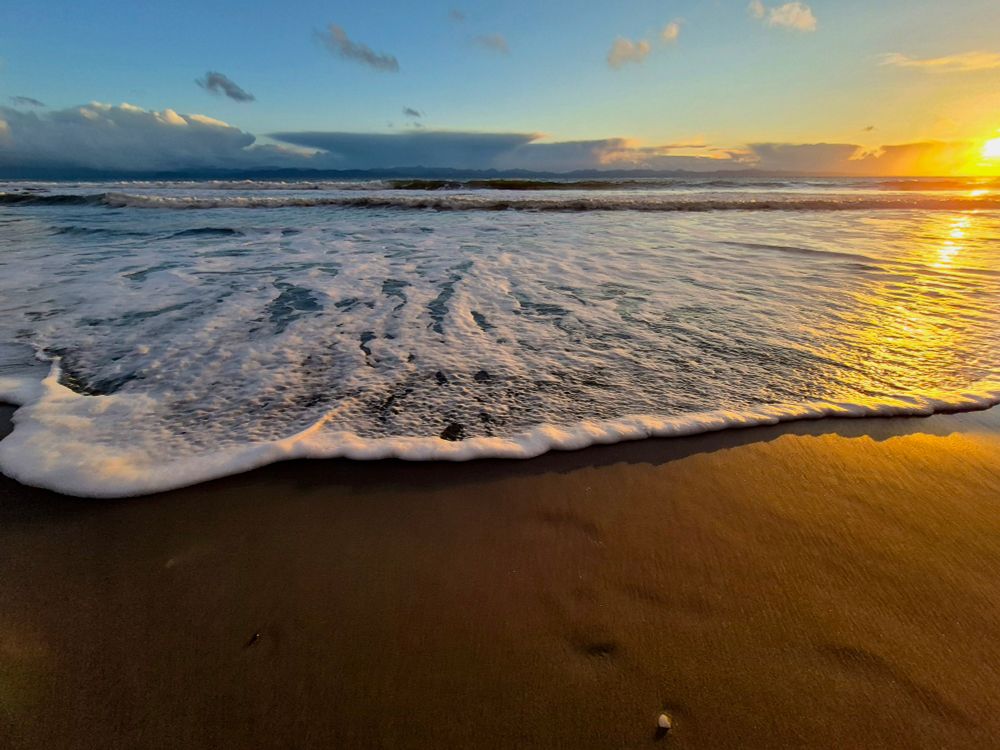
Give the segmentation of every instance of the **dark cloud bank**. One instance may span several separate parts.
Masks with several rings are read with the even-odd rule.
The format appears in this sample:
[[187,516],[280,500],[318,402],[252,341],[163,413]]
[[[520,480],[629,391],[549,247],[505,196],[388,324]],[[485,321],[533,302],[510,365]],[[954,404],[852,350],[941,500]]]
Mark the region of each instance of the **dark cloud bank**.
[[273,144],[260,144],[254,135],[210,117],[171,110],[153,111],[129,105],[92,104],[44,113],[0,106],[0,176],[23,176],[41,172],[56,174],[84,170],[120,173],[181,172],[234,172],[260,170],[383,170],[516,170],[545,173],[596,170],[623,172],[638,170],[672,171],[758,171],[818,174],[912,174],[916,164],[926,174],[928,164],[940,165],[942,175],[967,158],[971,144],[934,142],[893,145],[869,153],[852,144],[800,144],[758,143],[733,151],[687,145],[639,146],[620,138],[548,143],[533,133],[489,133],[416,130],[395,133],[281,132],[268,134]]

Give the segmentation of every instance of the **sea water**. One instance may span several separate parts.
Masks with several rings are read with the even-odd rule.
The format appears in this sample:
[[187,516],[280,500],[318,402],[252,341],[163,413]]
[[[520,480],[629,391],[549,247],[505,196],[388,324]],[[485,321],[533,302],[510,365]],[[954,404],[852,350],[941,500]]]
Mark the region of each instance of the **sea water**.
[[961,180],[789,180],[717,177],[685,180],[477,181],[0,183],[0,399],[17,405],[14,431],[0,443],[0,471],[26,483],[84,496],[121,496],[169,489],[297,456],[461,460],[483,457],[529,458],[550,450],[810,417],[916,414],[991,406],[1000,400],[1000,200],[994,184]]

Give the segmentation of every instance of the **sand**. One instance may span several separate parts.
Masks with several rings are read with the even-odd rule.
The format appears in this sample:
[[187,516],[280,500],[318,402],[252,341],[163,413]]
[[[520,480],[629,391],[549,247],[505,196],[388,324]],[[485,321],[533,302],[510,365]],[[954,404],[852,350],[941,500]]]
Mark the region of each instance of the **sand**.
[[[784,748],[986,748],[1000,744],[1000,409],[994,411],[919,419],[831,420],[596,448],[523,462],[488,461],[458,465],[324,461],[288,463],[180,491],[118,502],[65,498],[0,478],[0,748]],[[662,712],[670,716],[670,732],[657,731]]]

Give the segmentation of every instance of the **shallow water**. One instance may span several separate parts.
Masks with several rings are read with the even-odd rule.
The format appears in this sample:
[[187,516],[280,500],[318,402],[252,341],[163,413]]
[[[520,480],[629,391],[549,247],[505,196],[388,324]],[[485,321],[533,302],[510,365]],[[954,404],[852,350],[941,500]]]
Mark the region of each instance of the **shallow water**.
[[[20,404],[15,432],[0,444],[0,470],[23,481],[83,495],[136,494],[185,484],[294,456],[441,458],[525,457],[556,448],[826,414],[926,413],[945,408],[985,407],[1000,399],[1000,207],[990,189],[970,183],[760,180],[702,183],[692,181],[508,190],[469,184],[401,189],[388,183],[172,183],[0,185],[0,397]],[[48,378],[47,367],[28,367],[33,357],[55,364]]]

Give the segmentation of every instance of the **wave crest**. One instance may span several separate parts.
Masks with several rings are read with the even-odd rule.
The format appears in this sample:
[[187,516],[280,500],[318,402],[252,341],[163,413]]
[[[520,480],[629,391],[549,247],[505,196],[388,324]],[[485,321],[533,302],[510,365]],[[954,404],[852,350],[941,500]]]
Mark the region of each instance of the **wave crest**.
[[[591,446],[658,437],[678,437],[726,429],[752,427],[806,419],[905,416],[928,416],[934,413],[981,410],[1000,404],[1000,383],[984,383],[974,390],[918,396],[887,397],[862,401],[820,401],[797,404],[774,404],[743,410],[721,410],[673,416],[633,415],[611,420],[584,421],[567,425],[541,424],[514,435],[502,437],[474,437],[463,440],[416,436],[366,438],[347,431],[326,430],[323,420],[283,439],[246,444],[162,462],[144,453],[108,449],[88,440],[89,424],[107,409],[142,411],[146,397],[119,395],[93,397],[74,393],[60,383],[58,362],[42,382],[24,377],[0,377],[0,398],[23,406],[15,415],[16,430],[0,443],[0,471],[23,483],[77,496],[107,498],[135,496],[179,488],[243,472],[281,461],[306,458],[395,459],[418,461],[463,461],[486,458],[528,459],[553,450],[576,450]],[[71,422],[77,429],[66,429]]]
[[601,211],[680,212],[734,211],[834,211],[857,210],[953,210],[1000,209],[1000,197],[986,196],[882,195],[811,195],[807,197],[791,194],[730,198],[654,194],[515,197],[473,194],[421,195],[385,193],[362,195],[336,195],[309,197],[283,195],[207,196],[182,196],[106,192],[93,194],[0,193],[0,206],[101,206],[113,208],[131,207],[157,209],[274,208],[292,207],[461,211],[522,211],[567,213]]

